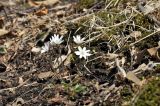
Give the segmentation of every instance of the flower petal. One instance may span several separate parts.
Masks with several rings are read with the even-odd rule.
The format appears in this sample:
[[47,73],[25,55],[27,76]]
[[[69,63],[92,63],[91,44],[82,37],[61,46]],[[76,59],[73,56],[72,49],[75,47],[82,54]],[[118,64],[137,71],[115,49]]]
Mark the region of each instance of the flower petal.
[[79,58],[82,58],[84,56],[80,55]]
[[81,55],[81,52],[79,51],[75,51],[76,56],[77,55]]
[[86,52],[86,47],[84,47],[83,50],[84,51]]
[[83,41],[86,39],[84,38],[80,39]]
[[63,38],[63,36],[61,36],[60,39],[61,41]]
[[90,52],[90,50],[86,50],[86,53]]
[[74,35],[73,38],[74,42],[76,39],[76,37]]
[[88,53],[84,54],[87,56],[91,56],[93,54]]
[[78,45],[78,50],[81,51],[83,51],[81,47],[79,46]]
[[85,58],[83,59],[87,59],[87,56],[86,55],[82,56]]
[[77,39],[77,40],[81,40],[81,38],[78,34]]
[[41,50],[41,53],[47,52],[45,50]]

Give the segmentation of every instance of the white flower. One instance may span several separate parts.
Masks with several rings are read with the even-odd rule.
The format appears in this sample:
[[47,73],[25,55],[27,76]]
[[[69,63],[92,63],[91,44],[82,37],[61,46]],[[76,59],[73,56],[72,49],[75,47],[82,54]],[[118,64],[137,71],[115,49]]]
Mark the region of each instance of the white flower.
[[80,44],[84,42],[85,38],[80,38],[82,37],[78,35],[76,36],[77,37],[73,36],[73,39],[76,44]]
[[75,51],[75,54],[80,56],[78,57],[80,58],[84,57],[86,60],[87,56],[93,55],[89,53],[90,51],[91,50],[86,50],[86,47],[82,48],[79,46],[78,49],[78,51]]
[[49,51],[49,42],[48,42],[43,45],[45,46],[42,46],[41,50],[41,54],[42,53]]
[[62,43],[63,42],[62,37],[63,39],[63,36],[59,37],[59,35],[53,34],[55,35],[51,37],[50,40],[51,45],[53,45],[58,44],[58,45]]

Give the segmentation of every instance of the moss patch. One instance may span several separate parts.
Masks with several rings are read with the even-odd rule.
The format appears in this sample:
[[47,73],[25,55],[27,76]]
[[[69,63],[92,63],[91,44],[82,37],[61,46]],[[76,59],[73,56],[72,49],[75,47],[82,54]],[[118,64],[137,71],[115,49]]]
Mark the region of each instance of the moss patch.
[[159,106],[160,104],[160,77],[156,77],[158,78],[155,78],[146,86],[144,91],[143,92],[139,97],[136,103],[135,102],[135,106]]
[[84,9],[85,8],[89,8],[93,6],[97,1],[98,0],[80,0],[77,6],[77,9],[80,10]]

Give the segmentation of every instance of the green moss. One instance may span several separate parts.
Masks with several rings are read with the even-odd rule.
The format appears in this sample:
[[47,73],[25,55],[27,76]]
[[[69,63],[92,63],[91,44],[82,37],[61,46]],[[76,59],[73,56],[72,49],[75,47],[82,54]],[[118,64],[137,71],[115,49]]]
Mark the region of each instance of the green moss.
[[[110,27],[109,29],[92,29],[92,31],[95,30],[93,31],[99,30],[97,31],[102,31],[103,36],[104,35],[102,39],[106,39],[107,40],[113,35],[128,35],[133,31],[140,31],[142,34],[141,38],[137,38],[140,39],[148,35],[154,31],[151,30],[155,30],[153,28],[153,26],[149,21],[144,15],[138,14],[136,13],[132,15],[133,17],[130,22],[126,23],[128,24],[115,25],[121,23],[128,19],[128,16],[129,18],[131,14],[129,13],[126,14],[125,11],[123,14],[122,11],[117,9],[113,7],[114,8],[108,9],[110,10],[105,10],[96,12],[92,15],[88,16],[83,18],[77,22],[77,27],[73,30],[75,30],[76,34],[83,34],[84,36],[88,34],[87,30],[88,31],[90,31],[90,25],[92,21],[94,15],[95,15],[96,21],[95,20],[95,25],[99,25],[101,27]],[[157,37],[153,36],[152,36],[136,44],[136,45],[139,49],[150,48],[156,46],[157,46],[156,39],[158,39]],[[96,2],[95,0],[80,0],[79,5],[82,4],[80,5],[89,4],[87,3],[91,4],[94,2]],[[131,39],[131,42],[135,42],[135,38]],[[112,42],[111,40],[112,44],[116,44],[116,42],[114,41]],[[133,22],[136,25],[134,26],[133,27]],[[124,2],[125,1],[120,1],[120,3]],[[143,29],[148,29],[148,31],[147,31]],[[77,29],[80,29],[78,32]],[[92,1],[92,3],[90,2]],[[114,24],[115,26],[113,26]],[[112,25],[113,27],[111,27]]]
[[160,77],[156,78],[155,78],[150,82],[149,83],[144,89],[144,91],[140,95],[138,99],[135,104],[135,106],[159,106],[160,104]]
[[80,10],[81,10],[85,8],[89,8],[94,5],[97,1],[98,0],[80,0],[77,7],[79,11]]
[[6,46],[0,46],[0,55],[6,54],[7,52],[6,48],[4,47]]
[[135,23],[135,25],[137,25],[143,27],[147,29],[150,29],[152,25],[147,18],[143,15],[137,14],[139,15],[136,15],[133,19]]
[[[132,20],[133,20],[135,25],[136,25],[134,29],[137,31],[141,31],[142,35],[141,38],[138,39],[140,39],[148,35],[154,31],[151,30],[154,30],[153,26],[145,16],[139,14],[135,16]],[[143,49],[142,50],[146,48],[150,48],[156,46],[157,46],[157,42],[156,44],[158,37],[154,36],[150,36],[152,37],[147,38],[136,44],[136,45],[139,49]],[[151,31],[147,31],[140,28],[142,28],[147,29]]]
[[128,101],[132,98],[133,94],[132,96],[133,92],[132,93],[131,88],[128,86],[125,86],[120,93],[124,101]]
[[156,70],[160,70],[160,65],[157,65],[156,68]]
[[68,83],[62,82],[62,84],[65,90],[69,95],[68,95],[70,98],[75,99],[77,97],[78,97],[79,94],[85,94],[87,90],[87,87],[86,86],[79,83],[80,84],[76,83],[76,85],[74,81],[73,83]]

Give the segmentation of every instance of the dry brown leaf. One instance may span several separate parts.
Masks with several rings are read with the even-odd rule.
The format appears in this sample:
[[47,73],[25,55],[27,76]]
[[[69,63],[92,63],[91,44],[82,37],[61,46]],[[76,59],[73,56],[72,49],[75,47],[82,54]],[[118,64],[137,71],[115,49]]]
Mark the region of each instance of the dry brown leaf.
[[[70,56],[71,50],[69,45],[68,47],[68,51],[67,55],[63,55],[55,59],[54,62],[53,68],[57,68],[68,58],[70,58],[67,56]],[[66,62],[65,64],[67,64]]]
[[28,3],[30,6],[37,7],[41,5],[32,0],[28,0]]
[[17,98],[17,100],[10,106],[22,106],[23,105],[25,101],[21,98]]
[[49,5],[53,5],[59,2],[59,0],[46,0],[42,1],[37,1],[36,3],[40,4]]
[[59,65],[61,65],[61,63],[65,61],[67,59],[68,55],[63,55],[60,57],[55,59],[54,62],[54,66],[52,67],[57,68],[58,68]]
[[144,14],[146,15],[154,11],[155,9],[155,8],[149,5],[145,5],[145,9]]
[[35,47],[34,47],[30,50],[34,53],[36,53],[40,52],[41,48]]
[[38,73],[38,78],[43,79],[50,77],[54,74],[53,73],[52,71],[47,71],[49,72],[43,72],[39,74]]
[[148,49],[147,50],[150,55],[151,56],[159,60],[160,60],[160,47],[158,46],[159,47],[155,47]]
[[37,16],[42,16],[48,14],[48,9],[44,9],[46,8],[39,10],[35,13]]
[[141,86],[142,84],[141,80],[136,76],[134,72],[130,71],[129,71],[126,76],[126,78],[132,81],[136,84]]
[[11,45],[15,43],[14,41],[10,40],[6,42],[5,41],[4,46],[7,48],[11,47]]
[[70,53],[64,62],[65,67],[66,66],[71,63],[71,59],[73,55],[71,54]]
[[156,51],[157,53],[158,48],[152,47],[154,48],[147,49],[148,53],[152,56],[156,56]]
[[129,35],[135,38],[136,39],[142,35],[140,31],[134,31]]
[[50,103],[61,103],[65,100],[61,97],[55,97],[53,98],[47,101]]
[[8,33],[9,33],[9,31],[4,29],[0,29],[0,37]]
[[112,53],[108,53],[107,56],[108,59],[111,60],[116,58],[120,55]]
[[22,77],[19,77],[19,82],[18,82],[20,85],[24,83],[24,81]]
[[60,16],[64,16],[65,15],[65,11],[61,10],[62,11],[58,11],[57,10],[56,15],[60,17]]

